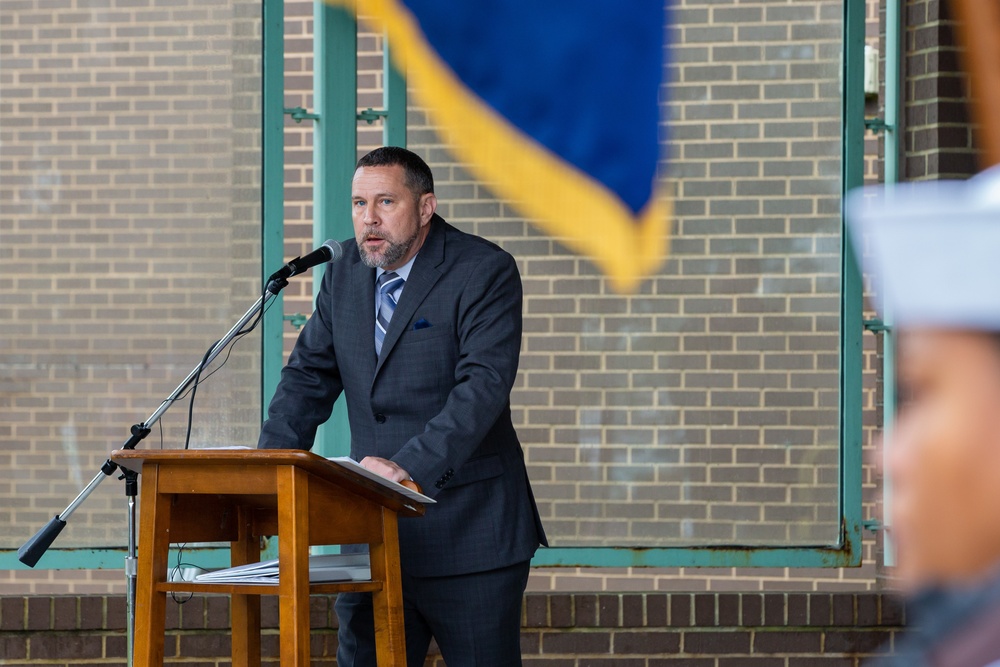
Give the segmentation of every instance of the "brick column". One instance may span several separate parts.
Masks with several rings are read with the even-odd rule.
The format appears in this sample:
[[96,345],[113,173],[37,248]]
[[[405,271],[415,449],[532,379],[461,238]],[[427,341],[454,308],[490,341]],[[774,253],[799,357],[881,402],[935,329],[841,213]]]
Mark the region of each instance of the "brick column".
[[912,0],[906,3],[904,37],[904,118],[905,156],[903,168],[903,180],[930,180],[968,177],[977,171],[972,125],[966,104],[967,86],[958,58],[961,49],[957,46],[947,2],[940,0]]

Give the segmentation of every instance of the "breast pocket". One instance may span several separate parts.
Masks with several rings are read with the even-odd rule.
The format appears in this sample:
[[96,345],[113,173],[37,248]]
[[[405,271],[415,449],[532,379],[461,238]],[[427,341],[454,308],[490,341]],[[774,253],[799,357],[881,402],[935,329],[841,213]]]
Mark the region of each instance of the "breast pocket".
[[450,323],[434,324],[427,323],[426,320],[419,320],[417,324],[411,324],[407,330],[400,336],[398,345],[418,345],[432,341],[436,344],[441,343],[437,339],[452,334],[453,328]]
[[455,368],[458,362],[457,342],[451,323],[442,323],[418,329],[409,328],[400,337],[395,347],[391,360],[394,366],[405,368],[408,383],[413,391],[426,392],[430,395],[443,395],[450,391],[455,382]]

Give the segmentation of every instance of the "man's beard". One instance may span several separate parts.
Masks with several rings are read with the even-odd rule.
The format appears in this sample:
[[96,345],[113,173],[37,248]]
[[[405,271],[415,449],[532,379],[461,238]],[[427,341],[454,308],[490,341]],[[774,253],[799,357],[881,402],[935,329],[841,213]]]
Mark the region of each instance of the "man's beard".
[[[362,262],[367,266],[373,268],[384,268],[398,262],[407,252],[417,238],[419,231],[419,227],[411,237],[401,242],[395,242],[378,235],[366,233],[359,244],[359,251]],[[386,241],[387,245],[384,251],[378,257],[369,253],[368,249],[363,246],[363,242],[369,238],[380,238]]]

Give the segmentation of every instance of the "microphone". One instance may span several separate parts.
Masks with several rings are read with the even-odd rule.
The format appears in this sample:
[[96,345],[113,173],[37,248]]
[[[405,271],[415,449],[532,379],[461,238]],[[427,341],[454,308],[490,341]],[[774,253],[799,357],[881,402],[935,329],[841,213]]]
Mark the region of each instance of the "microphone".
[[267,282],[281,281],[299,274],[320,264],[339,260],[343,255],[343,249],[340,243],[334,240],[327,240],[323,245],[304,256],[295,258],[269,277]]

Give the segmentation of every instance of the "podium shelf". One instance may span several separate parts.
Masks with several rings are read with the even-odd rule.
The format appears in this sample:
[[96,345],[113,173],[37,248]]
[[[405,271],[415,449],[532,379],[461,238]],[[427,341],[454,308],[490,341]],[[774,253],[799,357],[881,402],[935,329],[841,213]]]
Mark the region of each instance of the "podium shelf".
[[[184,593],[240,595],[280,595],[280,585],[274,584],[241,584],[219,583],[160,582],[155,587],[158,592],[167,593]],[[343,582],[329,582],[310,584],[309,589],[309,594],[329,594],[345,592],[374,592],[381,591],[383,587],[381,581],[345,581]]]

